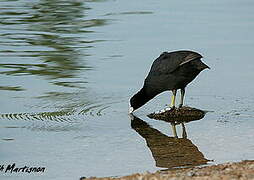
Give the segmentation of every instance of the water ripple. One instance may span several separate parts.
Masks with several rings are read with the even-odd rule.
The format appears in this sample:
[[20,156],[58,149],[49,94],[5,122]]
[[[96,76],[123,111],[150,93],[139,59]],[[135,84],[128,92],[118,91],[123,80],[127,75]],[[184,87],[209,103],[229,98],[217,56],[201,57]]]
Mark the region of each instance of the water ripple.
[[94,105],[90,107],[88,107],[84,109],[79,112],[79,115],[87,115],[96,116],[100,116],[104,115],[104,111],[110,107],[111,106],[104,106],[101,104],[99,105]]
[[0,119],[17,120],[36,121],[34,120],[47,121],[66,122],[72,122],[73,120],[73,118],[69,117],[72,115],[68,112],[64,112],[62,111],[57,112],[58,111],[54,112],[49,112],[31,113],[12,113],[0,114]]
[[67,123],[74,124],[80,122],[81,119],[84,119],[81,117],[88,116],[94,117],[96,116],[98,117],[103,116],[107,114],[106,110],[110,109],[113,106],[111,105],[115,105],[120,102],[119,101],[116,101],[112,102],[104,103],[92,104],[88,104],[84,107],[86,108],[78,109],[67,109],[65,112],[64,110],[60,111],[47,112],[29,113],[23,112],[25,113],[4,113],[0,114],[0,119],[13,120],[18,121],[22,120],[31,122],[34,121],[54,122],[63,123]]
[[[64,130],[77,128],[77,123],[82,122],[83,117],[100,117],[106,115],[108,110],[117,102],[107,102],[114,100],[97,99],[94,96],[90,98],[85,91],[89,88],[89,80],[86,72],[95,69],[89,63],[90,49],[96,47],[97,43],[107,41],[98,36],[94,36],[97,28],[110,24],[112,20],[104,16],[88,16],[88,13],[91,9],[87,2],[96,2],[99,0],[80,1],[70,1],[66,0],[56,1],[35,1],[29,2],[21,0],[22,1],[0,1],[0,20],[1,30],[0,35],[1,39],[0,44],[0,78],[3,78],[4,82],[0,87],[0,92],[4,93],[4,101],[19,105],[16,101],[21,102],[22,110],[18,107],[3,109],[0,115],[0,119],[16,121],[26,121],[31,126],[30,129],[36,130]],[[16,99],[18,97],[24,99],[22,102]],[[118,54],[109,58],[121,56]],[[26,107],[32,107],[28,111]],[[5,112],[14,112],[12,113],[3,113]],[[21,82],[19,78],[23,78]]]

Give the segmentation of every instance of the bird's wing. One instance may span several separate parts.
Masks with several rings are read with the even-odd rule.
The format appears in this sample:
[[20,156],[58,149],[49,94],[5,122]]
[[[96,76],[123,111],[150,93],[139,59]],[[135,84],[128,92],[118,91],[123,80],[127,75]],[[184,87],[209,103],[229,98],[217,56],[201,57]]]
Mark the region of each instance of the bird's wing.
[[153,63],[150,71],[149,74],[167,74],[172,72],[178,68],[178,67],[191,61],[198,58],[202,58],[203,57],[199,54],[195,52],[189,51],[177,51],[175,52],[170,52],[172,53],[165,52],[160,55]]
[[203,57],[199,54],[197,53],[191,53],[185,57],[183,61],[184,62],[182,62],[178,65],[180,66],[189,62],[196,59],[201,58]]

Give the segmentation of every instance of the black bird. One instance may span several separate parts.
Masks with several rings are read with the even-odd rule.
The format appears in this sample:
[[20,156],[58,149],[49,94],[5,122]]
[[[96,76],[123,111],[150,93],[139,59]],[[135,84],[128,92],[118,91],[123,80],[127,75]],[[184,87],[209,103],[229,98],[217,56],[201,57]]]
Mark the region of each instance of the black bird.
[[209,67],[201,61],[202,55],[196,52],[184,50],[185,51],[164,52],[154,61],[152,65],[149,73],[144,82],[143,88],[130,99],[130,113],[142,106],[157,95],[165,91],[170,90],[173,92],[171,103],[171,108],[175,108],[175,99],[178,88],[181,90],[181,97],[179,107],[183,106],[183,102],[185,91],[185,87],[203,70]]

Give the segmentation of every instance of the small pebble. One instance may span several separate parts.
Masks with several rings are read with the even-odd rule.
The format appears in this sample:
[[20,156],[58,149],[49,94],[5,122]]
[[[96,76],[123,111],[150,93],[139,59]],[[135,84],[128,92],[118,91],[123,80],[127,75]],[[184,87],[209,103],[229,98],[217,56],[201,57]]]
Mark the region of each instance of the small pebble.
[[191,171],[186,174],[186,175],[190,177],[194,176],[195,174],[195,172]]
[[171,108],[169,107],[165,109],[166,111],[171,110]]
[[164,109],[159,112],[163,113],[167,110]]

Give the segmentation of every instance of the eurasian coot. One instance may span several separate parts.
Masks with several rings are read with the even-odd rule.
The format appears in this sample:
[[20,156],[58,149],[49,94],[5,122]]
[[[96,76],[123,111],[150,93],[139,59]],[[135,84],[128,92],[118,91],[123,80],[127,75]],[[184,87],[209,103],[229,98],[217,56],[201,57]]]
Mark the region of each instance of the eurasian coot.
[[144,82],[143,88],[130,99],[130,113],[142,106],[157,95],[165,91],[170,90],[173,92],[171,103],[171,108],[175,108],[175,99],[177,90],[180,89],[181,91],[181,97],[179,107],[183,106],[183,102],[185,91],[185,87],[203,70],[209,67],[201,61],[202,55],[196,52],[184,50],[185,51],[164,52],[154,61],[151,68],[149,73]]

